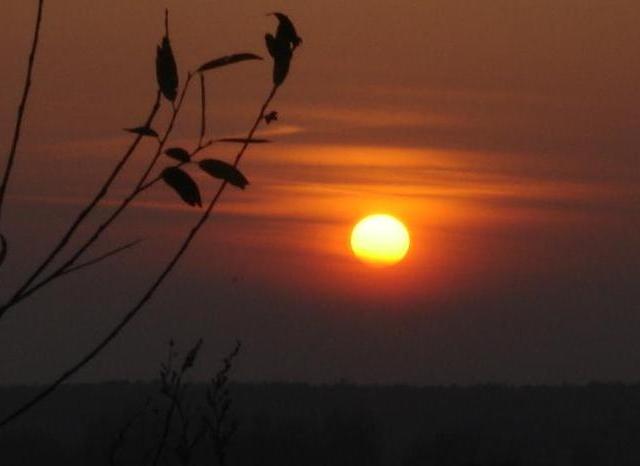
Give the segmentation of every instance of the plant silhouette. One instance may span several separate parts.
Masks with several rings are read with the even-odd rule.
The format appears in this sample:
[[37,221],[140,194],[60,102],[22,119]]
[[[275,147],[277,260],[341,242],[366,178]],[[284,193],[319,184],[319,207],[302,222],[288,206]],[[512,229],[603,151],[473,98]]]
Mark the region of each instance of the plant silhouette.
[[14,165],[21,135],[21,131],[24,119],[32,81],[32,77],[39,40],[43,14],[44,0],[38,0],[34,34],[28,60],[27,70],[21,100],[18,108],[15,126],[12,141],[0,187],[0,267],[2,266],[7,254],[8,247],[8,243],[5,237],[2,233],[1,226],[2,215],[5,198],[8,186]]
[[[242,138],[221,138],[214,141],[207,138],[205,75],[231,65],[262,60],[259,55],[246,52],[230,54],[207,61],[192,72],[188,72],[181,88],[177,63],[170,39],[169,14],[167,9],[164,20],[164,34],[156,51],[156,96],[149,113],[143,124],[125,129],[136,136],[96,194],[78,214],[64,234],[42,261],[0,307],[0,318],[23,301],[59,278],[97,264],[137,245],[139,241],[133,241],[91,259],[83,259],[90,248],[139,195],[157,184],[161,180],[187,204],[195,208],[205,206],[197,220],[186,234],[180,245],[142,295],[100,341],[36,395],[0,421],[1,429],[28,411],[50,395],[63,383],[83,368],[110,344],[150,300],[185,253],[200,230],[210,217],[228,184],[245,190],[249,182],[238,166],[250,145],[269,141],[254,137],[261,122],[265,121],[268,109],[277,92],[287,76],[294,50],[301,42],[290,19],[282,13],[273,13],[279,22],[275,36],[268,34],[267,45],[273,59],[273,83],[246,136]],[[153,152],[144,171],[129,193],[102,223],[86,237],[70,248],[70,241],[78,236],[79,228],[106,196],[115,179],[120,175],[144,137],[157,140],[157,147]],[[177,119],[182,110],[186,94],[197,74],[200,84],[200,123],[197,146],[192,151],[179,146],[167,147]],[[198,155],[217,142],[240,144],[232,163],[206,158],[198,160]],[[207,202],[203,202],[199,186],[189,172],[193,169],[200,170],[216,180],[221,180],[216,192]],[[43,1],[40,1],[36,25],[36,33],[31,54],[24,101],[28,92],[40,25]],[[171,108],[169,121],[164,131],[157,131],[154,122],[158,111],[167,102]],[[6,238],[1,236],[0,260],[7,254]],[[18,114],[17,137],[24,113],[22,106]],[[9,174],[16,151],[12,149],[7,170]],[[57,267],[50,267],[64,252],[66,256]],[[4,199],[5,181],[0,199],[0,207]],[[163,168],[158,166],[164,162],[172,162]],[[274,42],[277,53],[271,53]],[[160,174],[154,174],[160,167]]]
[[[225,466],[229,446],[238,427],[237,423],[231,413],[232,400],[229,385],[229,379],[233,363],[242,345],[237,341],[231,352],[223,358],[221,366],[211,379],[205,390],[193,391],[186,379],[190,371],[196,363],[204,340],[199,339],[182,360],[182,364],[175,366],[179,355],[172,339],[170,343],[167,359],[161,366],[159,377],[160,382],[158,393],[147,398],[142,409],[136,411],[120,428],[108,452],[108,459],[111,466],[134,463],[141,466],[146,465],[152,466],[176,464],[186,466],[193,463],[196,457],[200,464],[209,464],[214,460],[221,466]],[[142,432],[147,424],[157,428],[150,439],[145,439]],[[145,445],[141,447],[139,443],[142,438]],[[130,441],[135,436],[136,442]]]

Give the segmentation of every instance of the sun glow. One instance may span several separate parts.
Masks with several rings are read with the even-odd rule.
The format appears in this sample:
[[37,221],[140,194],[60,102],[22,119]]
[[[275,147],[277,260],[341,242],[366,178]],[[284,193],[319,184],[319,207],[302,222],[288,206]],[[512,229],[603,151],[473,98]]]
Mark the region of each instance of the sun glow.
[[384,214],[374,214],[366,217],[357,223],[351,233],[351,247],[355,256],[366,263],[376,265],[393,265],[402,260],[407,254],[410,244],[409,232],[402,222],[392,216]]

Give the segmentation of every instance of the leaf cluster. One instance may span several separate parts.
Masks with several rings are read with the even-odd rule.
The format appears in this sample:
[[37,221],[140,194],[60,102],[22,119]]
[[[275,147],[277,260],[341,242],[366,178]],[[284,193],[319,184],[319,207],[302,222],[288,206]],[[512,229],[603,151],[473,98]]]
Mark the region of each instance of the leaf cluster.
[[[293,52],[302,42],[290,18],[282,13],[276,12],[271,14],[276,17],[279,23],[275,35],[269,34],[265,36],[267,48],[274,61],[273,76],[274,86],[278,87],[284,82],[289,70]],[[181,147],[172,147],[165,150],[164,154],[180,164],[165,168],[159,177],[189,206],[202,207],[202,196],[196,180],[181,167],[192,163],[192,153]],[[165,17],[165,34],[157,50],[156,61],[156,75],[160,93],[173,104],[176,99],[179,80],[176,63],[169,37],[168,12]],[[223,181],[244,190],[250,184],[247,178],[236,166],[219,159],[204,159],[196,163],[201,171],[210,176]],[[261,56],[251,53],[237,53],[215,58],[204,63],[196,70],[201,76],[206,72],[230,65],[253,60],[262,60]],[[245,145],[271,142],[261,138],[241,138],[227,137],[218,139],[215,142],[236,143]],[[141,136],[160,138],[157,131],[147,125],[125,129]],[[272,111],[262,117],[269,124],[278,119],[278,112]],[[204,132],[204,108],[202,129]]]

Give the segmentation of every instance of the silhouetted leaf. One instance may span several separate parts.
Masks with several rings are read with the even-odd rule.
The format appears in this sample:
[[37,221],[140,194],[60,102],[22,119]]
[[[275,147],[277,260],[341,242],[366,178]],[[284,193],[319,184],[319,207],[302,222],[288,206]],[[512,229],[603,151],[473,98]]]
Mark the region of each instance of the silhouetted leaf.
[[244,189],[249,183],[245,176],[235,167],[223,161],[212,159],[204,159],[199,162],[199,167],[204,171],[213,177],[225,180],[229,183],[242,189]]
[[250,139],[244,138],[222,138],[217,140],[217,142],[241,143],[270,143],[271,141],[266,139],[254,138]]
[[272,111],[268,113],[264,116],[264,118],[267,125],[268,125],[274,121],[277,121],[278,119],[278,112],[276,111]]
[[173,147],[165,150],[165,154],[170,157],[181,162],[189,162],[191,157],[188,151],[182,148],[178,147]]
[[150,137],[158,138],[159,136],[157,132],[152,128],[145,126],[141,126],[139,127],[129,128],[125,128],[124,130],[132,133]]
[[275,37],[271,34],[266,34],[265,37],[268,51],[274,60],[273,77],[273,83],[277,86],[281,85],[285,80],[289,70],[292,56],[292,50],[289,41],[281,37]]
[[161,176],[166,183],[175,190],[186,203],[192,206],[196,205],[201,206],[201,197],[198,187],[191,177],[184,171],[176,167],[168,167],[163,171]]
[[265,40],[267,48],[268,51],[271,57],[275,57],[276,53],[276,42],[275,38],[272,34],[268,33],[266,34],[265,35]]
[[165,25],[166,31],[161,43],[157,48],[156,63],[156,75],[158,84],[161,92],[169,101],[174,102],[177,96],[177,92],[179,81],[177,67],[176,63],[169,39],[168,28],[168,11],[165,17]]
[[0,267],[4,261],[6,257],[8,248],[6,239],[4,235],[0,234]]
[[202,72],[210,70],[216,68],[240,62],[250,60],[262,60],[262,57],[251,53],[239,53],[218,58],[207,62],[198,68],[197,72]]
[[276,34],[276,39],[281,39],[290,43],[293,50],[297,47],[302,43],[302,39],[298,35],[296,30],[293,24],[288,16],[282,13],[275,12],[271,13],[279,20],[279,25]]

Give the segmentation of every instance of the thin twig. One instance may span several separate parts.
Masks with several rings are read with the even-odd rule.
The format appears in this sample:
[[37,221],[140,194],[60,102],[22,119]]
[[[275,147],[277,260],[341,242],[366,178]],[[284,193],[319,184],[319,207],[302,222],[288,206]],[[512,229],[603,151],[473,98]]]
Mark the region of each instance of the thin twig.
[[11,146],[2,182],[0,186],[0,219],[1,216],[7,187],[15,160],[18,145],[20,140],[21,130],[32,81],[32,74],[39,40],[42,18],[44,0],[39,0],[34,33],[31,49],[28,61],[27,71],[21,101],[18,108],[16,122]]
[[185,82],[183,90],[179,99],[178,104],[174,106],[171,118],[167,128],[159,143],[157,150],[144,173],[136,185],[133,192],[134,193],[145,183],[162,153],[165,145],[174,128],[175,122],[182,106],[193,75],[189,73]]
[[[162,179],[160,174],[143,185],[124,200],[112,214],[99,226],[91,237],[75,252],[73,256],[60,266],[48,276],[35,284],[14,301],[10,302],[0,309],[0,313],[34,294],[42,288],[57,279],[65,275],[75,268],[73,265],[116,219],[135,198],[143,192],[150,188]],[[182,162],[175,167],[180,167],[191,162]],[[205,145],[201,150],[207,147]]]
[[[64,244],[55,250],[37,271],[32,276],[11,298],[7,303],[0,307],[0,318],[12,307],[55,279],[65,274],[66,270],[72,266],[101,235],[106,229],[125,209],[135,197],[143,191],[142,187],[155,166],[172,131],[193,75],[189,74],[177,105],[173,109],[171,118],[163,136],[159,139],[159,143],[155,153],[130,195],[125,198],[111,216],[96,229],[93,235],[82,244],[70,258],[44,279],[32,286],[34,281],[68,241],[80,222],[78,220],[65,237]],[[160,92],[158,91],[155,110],[156,112],[160,101]],[[145,125],[150,126],[150,118]],[[138,136],[137,141],[142,137]]]
[[[152,466],[157,466],[167,442],[173,417],[176,407],[178,403],[172,393],[170,393],[166,396],[168,396],[170,400],[170,406],[166,414],[163,426],[162,436],[159,442],[152,462]],[[182,374],[180,374],[174,384],[174,387],[180,386],[182,378]]]
[[[88,249],[92,245],[99,239],[104,231],[111,225],[136,197],[162,179],[161,174],[150,180],[145,182],[160,156],[168,138],[173,128],[175,120],[182,106],[182,102],[186,94],[186,90],[190,80],[187,79],[181,98],[175,108],[170,124],[165,133],[159,141],[159,145],[155,154],[150,163],[133,190],[112,213],[76,251],[71,257],[45,278],[33,285],[19,296],[10,301],[5,305],[0,308],[0,316],[9,308],[30,296],[40,289],[56,279],[66,274],[67,272]],[[212,141],[208,141],[195,149],[190,155],[192,158],[212,144]],[[182,162],[176,166],[180,167],[189,162]]]
[[[199,231],[206,222],[228,183],[224,180],[205,211],[190,231],[176,253],[150,287],[138,302],[105,337],[88,353],[30,400],[0,421],[1,429],[21,416],[50,395],[64,382],[70,378],[91,361],[111,343],[153,296],[157,290],[176,265],[188,248]],[[245,142],[234,160],[234,166],[238,165],[244,154],[254,134],[261,122],[267,107],[273,99],[279,87],[274,86],[262,106]]]
[[95,258],[69,268],[60,273],[60,275],[64,275],[72,273],[96,264],[108,258],[133,247],[142,242],[142,239],[136,240],[114,249]]
[[[77,229],[80,225],[107,193],[111,185],[139,144],[143,136],[138,134],[133,142],[120,160],[99,191],[89,204],[80,212],[67,231],[43,262],[37,268],[25,282],[12,296],[7,303],[0,307],[0,318],[14,305],[25,297],[25,293],[31,285],[57,256],[70,240]],[[160,106],[160,92],[158,91],[153,107],[144,125],[149,126],[154,118]]]
[[199,72],[200,83],[201,105],[201,122],[200,129],[199,146],[202,146],[204,139],[206,131],[206,91],[204,74]]

